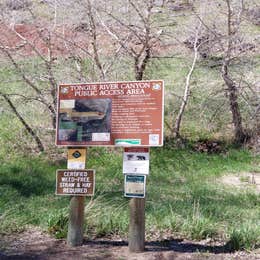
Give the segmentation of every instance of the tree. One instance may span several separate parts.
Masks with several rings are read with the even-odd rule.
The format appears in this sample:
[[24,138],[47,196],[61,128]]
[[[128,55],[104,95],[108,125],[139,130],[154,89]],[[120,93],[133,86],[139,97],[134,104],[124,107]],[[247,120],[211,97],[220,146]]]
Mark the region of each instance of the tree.
[[40,152],[44,151],[44,147],[39,137],[35,131],[31,128],[20,113],[19,113],[14,104],[11,100],[9,96],[5,94],[0,92],[0,97],[3,97],[4,99],[8,104],[21,123],[25,128],[29,135],[33,136],[32,137],[35,141],[37,145],[38,149]]
[[[65,80],[69,82],[80,82],[88,80],[93,81],[103,81],[107,79],[107,76],[120,52],[121,47],[115,50],[115,55],[111,49],[113,58],[106,62],[102,60],[102,52],[98,38],[100,31],[96,24],[96,19],[95,10],[92,9],[90,1],[86,0],[83,10],[78,5],[77,7],[87,19],[87,27],[91,30],[80,32],[70,27],[63,19],[59,20],[59,12],[63,12],[66,7],[66,3],[44,3],[52,16],[47,18],[38,14],[35,10],[26,6],[22,7],[31,22],[31,24],[19,23],[20,17],[11,17],[12,10],[3,8],[0,20],[0,28],[2,35],[0,42],[0,54],[5,67],[12,68],[18,87],[13,88],[11,83],[9,88],[1,87],[2,96],[12,108],[13,113],[24,125],[30,135],[35,139],[35,129],[39,124],[28,115],[24,116],[19,111],[19,102],[12,102],[11,96],[16,96],[16,100],[19,99],[29,104],[34,104],[38,103],[37,111],[44,111],[46,116],[50,118],[51,125],[47,122],[42,121],[42,129],[47,128],[52,128],[51,132],[53,139],[56,125],[57,89],[58,83]],[[48,145],[47,141],[43,141],[45,134],[41,131],[36,142],[44,147],[44,144]],[[93,67],[93,71],[91,71],[84,65],[89,62]],[[83,44],[78,40],[79,36],[85,40]],[[60,73],[65,70],[67,73]],[[79,1],[81,5],[83,1]],[[96,73],[97,77],[93,77]]]
[[236,38],[239,28],[241,21],[241,15],[243,11],[243,1],[240,1],[241,6],[238,12],[237,17],[234,18],[234,14],[232,13],[231,4],[231,0],[225,0],[227,7],[227,42],[226,46],[222,60],[222,67],[221,74],[222,72],[222,77],[227,87],[228,94],[229,100],[230,108],[232,115],[235,133],[235,143],[242,144],[246,140],[247,136],[243,128],[242,121],[242,116],[239,107],[238,99],[239,91],[238,93],[239,86],[232,77],[229,72],[229,67],[232,60],[232,49],[237,48]]
[[243,81],[235,76],[236,75],[232,72],[235,62],[239,62],[239,59],[245,59],[250,52],[254,50],[254,45],[246,42],[246,37],[242,37],[243,33],[241,29],[241,25],[244,11],[245,9],[243,0],[238,1],[224,0],[216,3],[214,17],[217,20],[211,20],[209,17],[208,20],[202,18],[198,12],[196,14],[201,21],[205,32],[205,39],[209,40],[200,45],[206,50],[204,59],[208,59],[215,58],[218,62],[215,66],[221,65],[220,74],[226,86],[225,92],[226,91],[229,103],[229,107],[232,115],[232,121],[234,128],[234,139],[235,143],[240,144],[244,143],[247,140],[248,136],[243,126],[243,117],[241,112],[239,99],[240,99],[242,91],[242,85]]
[[181,104],[179,110],[179,111],[176,117],[175,122],[173,129],[173,136],[179,138],[180,136],[180,128],[183,115],[189,99],[190,93],[190,82],[192,74],[195,68],[196,63],[198,58],[198,53],[200,45],[204,43],[202,42],[198,43],[199,37],[200,32],[202,23],[200,21],[198,26],[195,31],[195,33],[193,45],[194,54],[193,61],[191,65],[190,69],[186,77],[184,92]]
[[[136,80],[142,80],[148,63],[152,56],[152,51],[160,41],[160,37],[163,32],[161,29],[154,25],[153,16],[153,10],[156,5],[156,1],[152,0],[146,1],[138,1],[128,0],[124,16],[121,15],[113,10],[106,9],[99,7],[99,20],[102,25],[105,29],[111,36],[122,48],[128,56],[132,58],[134,62],[133,67]],[[114,21],[109,23],[102,18],[102,14],[104,14]]]

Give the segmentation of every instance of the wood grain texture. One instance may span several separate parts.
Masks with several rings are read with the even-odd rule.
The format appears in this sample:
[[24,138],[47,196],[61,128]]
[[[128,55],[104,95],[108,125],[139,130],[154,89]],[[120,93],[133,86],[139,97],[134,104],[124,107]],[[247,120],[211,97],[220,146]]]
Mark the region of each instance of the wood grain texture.
[[143,252],[145,248],[145,198],[131,198],[129,203],[130,213],[129,234],[129,251],[132,252]]

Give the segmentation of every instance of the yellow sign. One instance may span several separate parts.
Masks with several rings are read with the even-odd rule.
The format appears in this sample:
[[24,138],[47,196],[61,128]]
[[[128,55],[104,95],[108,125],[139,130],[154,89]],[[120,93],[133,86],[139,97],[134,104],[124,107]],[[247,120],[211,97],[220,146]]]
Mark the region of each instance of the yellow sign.
[[68,157],[67,168],[70,169],[85,169],[86,153],[86,148],[68,148]]

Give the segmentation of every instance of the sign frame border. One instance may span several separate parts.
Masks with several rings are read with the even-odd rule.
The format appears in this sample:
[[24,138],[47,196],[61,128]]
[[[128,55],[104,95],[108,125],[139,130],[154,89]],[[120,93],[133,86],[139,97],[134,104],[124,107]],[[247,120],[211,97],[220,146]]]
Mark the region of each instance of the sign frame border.
[[[122,81],[117,81],[99,82],[79,83],[59,83],[57,87],[57,95],[56,118],[55,139],[55,146],[60,147],[76,147],[74,146],[81,147],[161,147],[165,144],[163,144],[164,138],[164,109],[165,99],[164,94],[165,96],[165,87],[164,80],[158,79],[156,80],[142,80]],[[161,144],[157,145],[152,145],[146,144],[142,145],[126,145],[106,144],[72,144],[66,145],[62,144],[58,144],[58,124],[59,104],[60,98],[59,100],[60,94],[60,86],[65,85],[73,85],[94,84],[105,84],[122,83],[143,82],[152,82],[154,81],[161,81],[162,83],[162,116],[162,123],[161,128],[162,132],[161,137]]]

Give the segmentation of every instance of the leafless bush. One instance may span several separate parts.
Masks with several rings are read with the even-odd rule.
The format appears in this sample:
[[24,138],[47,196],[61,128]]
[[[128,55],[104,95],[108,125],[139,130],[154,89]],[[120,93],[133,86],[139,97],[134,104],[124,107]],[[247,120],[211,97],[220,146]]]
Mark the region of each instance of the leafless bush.
[[260,7],[255,7],[257,8],[247,10],[246,13],[250,21],[254,24],[259,26],[260,24]]
[[7,1],[6,2],[6,6],[11,10],[18,10],[27,8],[32,5],[32,2],[28,0],[9,0]]
[[173,11],[182,11],[189,10],[193,8],[193,1],[191,0],[180,0],[174,1],[176,0],[172,1],[174,0],[168,0],[167,2],[166,0],[168,8]]

